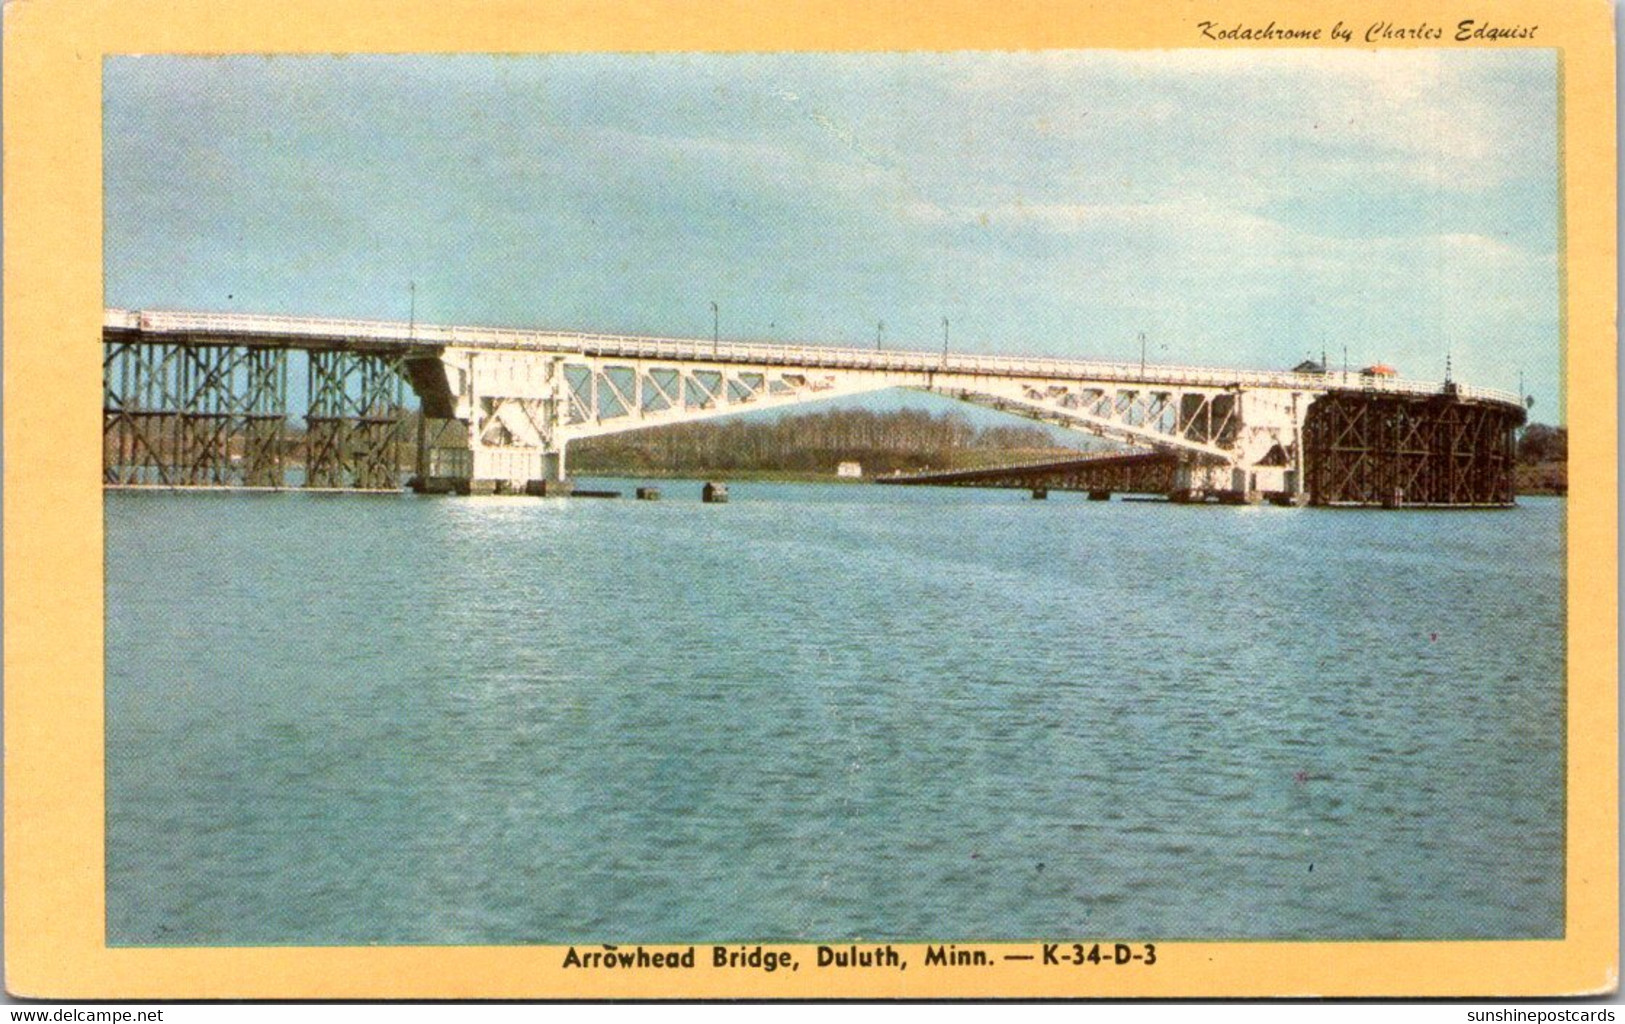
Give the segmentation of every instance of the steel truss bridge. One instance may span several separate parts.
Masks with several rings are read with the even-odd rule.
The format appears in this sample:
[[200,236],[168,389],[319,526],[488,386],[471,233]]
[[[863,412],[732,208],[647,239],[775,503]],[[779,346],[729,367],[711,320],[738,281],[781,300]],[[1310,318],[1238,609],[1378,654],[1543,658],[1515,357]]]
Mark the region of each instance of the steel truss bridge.
[[[429,492],[546,493],[567,488],[566,453],[570,441],[898,387],[938,393],[1171,457],[1171,494],[1188,499],[1257,500],[1262,497],[1358,504],[1510,504],[1513,432],[1524,416],[1515,394],[1463,385],[1316,374],[914,351],[894,351],[321,318],[108,309],[104,319],[104,483],[109,486],[281,488],[301,464],[305,488],[398,490],[404,461],[414,465],[413,487]],[[304,353],[304,408],[290,406],[290,353]],[[406,390],[414,392],[422,416],[413,415]],[[296,413],[305,420],[302,434],[289,427]]]

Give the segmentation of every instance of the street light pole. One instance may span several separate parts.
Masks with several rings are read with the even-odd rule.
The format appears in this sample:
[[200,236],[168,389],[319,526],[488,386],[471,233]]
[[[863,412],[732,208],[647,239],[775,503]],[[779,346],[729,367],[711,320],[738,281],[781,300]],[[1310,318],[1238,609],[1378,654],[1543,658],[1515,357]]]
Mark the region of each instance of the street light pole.
[[718,305],[715,301],[711,301],[710,306],[713,313],[713,356],[719,354],[719,312]]
[[877,327],[876,350],[880,352],[883,348],[884,326],[884,320],[878,322]]
[[1139,338],[1141,350],[1140,372],[1142,379],[1145,375],[1146,367],[1146,335],[1142,330],[1139,334]]
[[949,319],[945,316],[942,321],[943,327],[943,363],[945,367],[948,361],[949,343]]

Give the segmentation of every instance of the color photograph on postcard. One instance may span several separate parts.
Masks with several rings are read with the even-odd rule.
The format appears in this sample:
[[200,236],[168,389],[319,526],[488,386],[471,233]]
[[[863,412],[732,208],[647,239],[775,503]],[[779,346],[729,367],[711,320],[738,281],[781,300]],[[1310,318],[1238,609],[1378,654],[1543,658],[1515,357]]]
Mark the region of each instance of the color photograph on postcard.
[[103,62],[106,943],[110,946],[556,945],[596,962],[641,945],[686,944],[749,968],[931,969],[1072,954],[1044,942],[1095,935],[1124,971],[1156,964],[1158,941],[1562,939],[1566,935],[1565,411],[1559,51],[1534,48],[106,57]]

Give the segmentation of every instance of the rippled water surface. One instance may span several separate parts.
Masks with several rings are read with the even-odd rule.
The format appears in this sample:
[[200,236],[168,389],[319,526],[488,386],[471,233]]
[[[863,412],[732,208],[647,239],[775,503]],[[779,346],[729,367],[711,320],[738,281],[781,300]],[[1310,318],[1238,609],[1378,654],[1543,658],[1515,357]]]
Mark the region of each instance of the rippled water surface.
[[1564,934],[1562,502],[1527,498],[1516,511],[1423,513],[1181,507],[1005,492],[734,483],[731,505],[700,506],[697,483],[664,482],[665,501],[115,493],[107,495],[108,932],[119,944],[468,943],[885,939],[1550,937]]

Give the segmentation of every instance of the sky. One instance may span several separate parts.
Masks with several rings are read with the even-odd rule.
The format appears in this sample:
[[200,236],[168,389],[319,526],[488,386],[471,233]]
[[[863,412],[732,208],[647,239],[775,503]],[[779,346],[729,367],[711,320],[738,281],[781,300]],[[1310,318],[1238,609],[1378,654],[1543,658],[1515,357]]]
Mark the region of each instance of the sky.
[[1138,360],[1142,333],[1150,361],[1261,368],[1287,367],[1324,350],[1334,365],[1390,362],[1409,378],[1442,379],[1448,353],[1457,380],[1532,394],[1532,419],[1560,423],[1556,55],[1551,50],[1229,50],[1004,53],[255,57],[113,57],[104,64],[105,292],[109,306],[391,318],[419,320],[710,337],[714,301],[723,338],[867,345],[940,350],[945,317],[952,349]]

